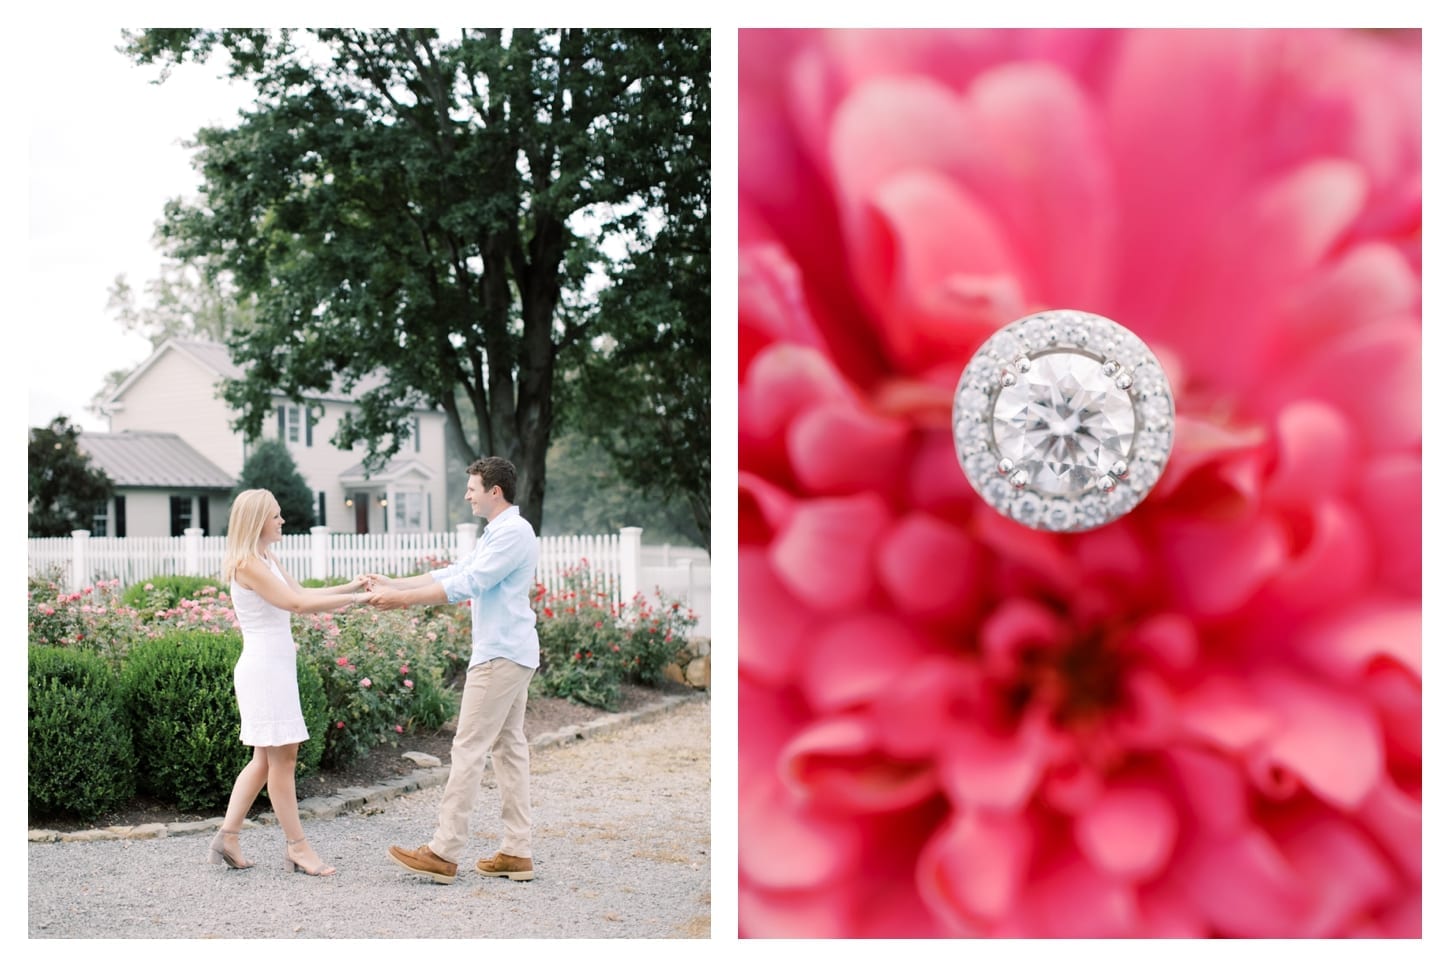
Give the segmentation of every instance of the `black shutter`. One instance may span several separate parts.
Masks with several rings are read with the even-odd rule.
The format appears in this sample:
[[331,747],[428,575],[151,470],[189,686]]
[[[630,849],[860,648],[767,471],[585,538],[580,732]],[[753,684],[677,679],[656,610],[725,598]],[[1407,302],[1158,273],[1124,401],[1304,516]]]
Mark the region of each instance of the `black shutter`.
[[114,499],[115,509],[115,536],[120,537],[126,536],[126,526],[125,497],[122,495],[116,495]]
[[278,440],[285,445],[286,441],[286,409],[285,404],[278,406]]
[[419,452],[421,444],[420,437],[420,418],[415,416],[412,423],[414,447],[415,452]]
[[304,406],[305,418],[305,445],[310,448],[313,444],[313,436],[312,432],[314,423],[311,406]]
[[325,492],[319,491],[317,495],[318,521],[318,526],[326,526],[327,522],[326,517],[326,496]]
[[199,507],[199,526],[205,535],[210,532],[209,519],[209,506],[210,500],[207,495],[199,495],[197,499]]

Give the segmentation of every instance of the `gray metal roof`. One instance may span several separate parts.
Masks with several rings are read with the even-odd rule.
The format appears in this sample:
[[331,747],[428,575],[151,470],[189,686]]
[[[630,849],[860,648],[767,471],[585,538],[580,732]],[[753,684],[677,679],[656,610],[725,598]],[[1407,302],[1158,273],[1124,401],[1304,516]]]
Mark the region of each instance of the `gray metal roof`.
[[78,437],[78,447],[90,457],[93,464],[103,470],[118,487],[180,487],[219,490],[231,490],[237,481],[173,433],[142,431],[124,431],[119,433],[82,432]]

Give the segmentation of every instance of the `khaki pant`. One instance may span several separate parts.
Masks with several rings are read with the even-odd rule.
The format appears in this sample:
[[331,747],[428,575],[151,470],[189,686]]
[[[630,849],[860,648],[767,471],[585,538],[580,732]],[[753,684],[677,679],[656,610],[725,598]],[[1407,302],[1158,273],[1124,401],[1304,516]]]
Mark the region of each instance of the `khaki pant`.
[[451,751],[451,768],[440,807],[438,826],[429,847],[434,854],[450,862],[458,862],[468,840],[468,826],[480,788],[487,757],[490,752],[501,798],[501,816],[504,832],[499,851],[513,856],[531,857],[531,828],[529,786],[529,749],[523,726],[528,689],[534,670],[500,657],[469,668],[462,696],[457,730]]

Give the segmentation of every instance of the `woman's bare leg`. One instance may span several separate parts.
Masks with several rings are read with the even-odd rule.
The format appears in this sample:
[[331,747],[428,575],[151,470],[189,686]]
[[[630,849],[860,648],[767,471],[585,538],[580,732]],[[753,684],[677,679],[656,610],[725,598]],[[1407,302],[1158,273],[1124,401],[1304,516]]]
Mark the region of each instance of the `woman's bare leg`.
[[[267,787],[274,812],[289,844],[304,838],[297,807],[295,775],[298,743],[273,747],[268,750],[268,768]],[[287,854],[298,864],[312,871],[324,865],[309,843],[299,842],[287,847]]]
[[[266,747],[255,747],[253,757],[238,775],[235,781],[221,829],[225,832],[234,833],[239,831],[254,801],[268,780],[269,770],[269,758]],[[239,846],[236,856],[240,858]]]

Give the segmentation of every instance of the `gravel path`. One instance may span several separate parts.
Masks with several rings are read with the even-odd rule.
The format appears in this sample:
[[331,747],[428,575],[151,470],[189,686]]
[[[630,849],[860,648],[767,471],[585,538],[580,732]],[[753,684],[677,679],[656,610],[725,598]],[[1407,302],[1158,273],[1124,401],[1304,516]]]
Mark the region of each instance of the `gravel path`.
[[533,750],[531,783],[536,879],[528,883],[482,877],[472,870],[473,860],[497,850],[498,798],[491,772],[487,773],[472,824],[473,837],[453,885],[440,885],[402,871],[385,857],[389,843],[415,847],[431,838],[443,786],[425,788],[328,819],[303,820],[317,852],[340,870],[327,879],[285,873],[280,863],[285,837],[276,825],[256,825],[243,831],[243,849],[258,865],[242,872],[204,864],[208,834],[170,835],[159,839],[34,843],[29,846],[28,915],[30,938],[707,938],[710,934],[710,704],[698,698],[574,742]]

